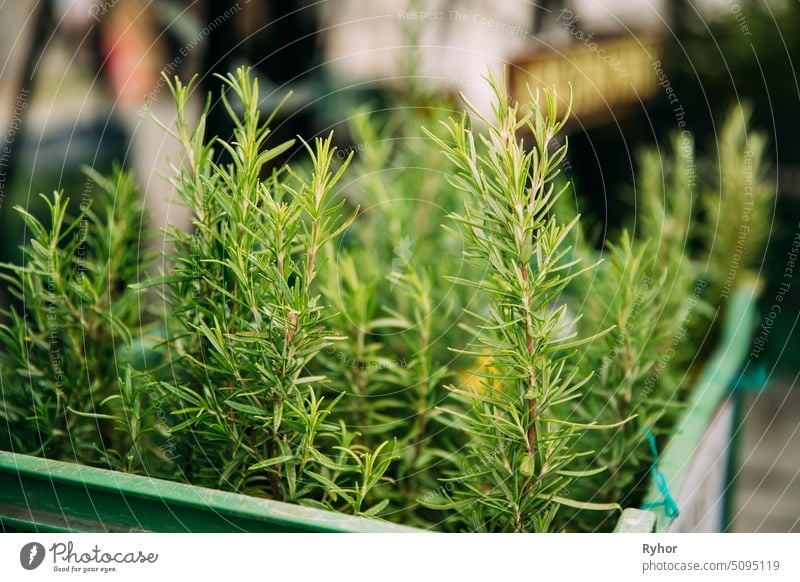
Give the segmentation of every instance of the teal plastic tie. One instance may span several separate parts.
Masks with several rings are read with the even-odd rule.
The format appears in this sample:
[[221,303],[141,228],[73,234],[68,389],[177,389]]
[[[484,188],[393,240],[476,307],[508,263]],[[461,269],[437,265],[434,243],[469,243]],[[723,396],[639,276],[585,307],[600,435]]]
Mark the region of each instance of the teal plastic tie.
[[659,455],[655,437],[649,429],[644,429],[644,433],[646,437],[653,456],[653,460],[650,472],[662,496],[662,501],[644,503],[640,508],[647,509],[663,508],[666,516],[672,521],[680,515],[679,508],[669,489],[666,478],[663,473],[658,467]]
[[768,385],[769,375],[767,367],[764,363],[759,363],[748,368],[739,378],[734,387],[735,390],[742,390],[760,392],[766,389]]

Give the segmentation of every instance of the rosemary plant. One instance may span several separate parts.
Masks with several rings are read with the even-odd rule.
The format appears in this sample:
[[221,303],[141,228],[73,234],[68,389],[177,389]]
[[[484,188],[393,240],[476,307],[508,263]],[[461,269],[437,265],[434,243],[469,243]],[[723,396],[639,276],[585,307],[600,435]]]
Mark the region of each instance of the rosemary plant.
[[[699,182],[694,140],[691,134],[685,132],[672,138],[670,152],[661,154],[656,148],[643,151],[639,159],[639,187],[637,192],[641,210],[641,238],[650,238],[655,244],[651,259],[652,276],[660,280],[658,302],[653,308],[659,312],[658,330],[671,336],[671,345],[667,347],[670,355],[656,367],[656,383],[664,388],[663,398],[671,402],[679,401],[679,392],[691,377],[689,371],[698,355],[698,345],[702,347],[704,340],[703,323],[713,311],[708,299],[707,279],[700,277],[701,271],[691,252],[699,231],[696,205]],[[687,335],[696,341],[688,340]]]
[[338,314],[331,323],[345,338],[326,352],[324,373],[348,391],[339,408],[351,425],[364,432],[367,444],[375,447],[386,434],[398,438],[398,458],[389,471],[396,484],[380,491],[390,502],[388,513],[416,526],[432,527],[438,515],[416,503],[417,497],[437,487],[435,461],[445,447],[446,431],[432,423],[438,413],[436,407],[446,396],[444,385],[452,358],[445,345],[461,336],[455,319],[467,297],[443,278],[452,268],[452,257],[461,255],[461,245],[440,228],[448,212],[456,207],[457,198],[444,179],[450,164],[433,141],[418,134],[419,125],[442,119],[445,101],[432,108],[423,92],[412,89],[404,93],[406,100],[385,112],[355,111],[350,118],[350,137],[357,145],[349,184],[350,198],[360,204],[362,211],[346,233],[342,245],[329,249],[331,266],[322,293]]
[[[582,459],[576,464],[583,465],[588,477],[575,483],[574,492],[582,498],[602,503],[618,502],[624,505],[635,496],[651,461],[645,441],[645,432],[659,426],[675,395],[671,376],[663,367],[662,357],[669,346],[675,320],[661,315],[663,291],[669,272],[656,268],[653,244],[633,242],[627,232],[623,232],[619,244],[607,243],[609,257],[596,271],[592,280],[592,298],[586,301],[580,326],[584,335],[599,329],[612,328],[610,332],[589,344],[582,355],[580,367],[584,374],[594,373],[590,390],[572,405],[576,417],[584,421],[620,425],[612,431],[588,431],[582,438],[582,445],[595,451],[591,458]],[[579,511],[568,515],[564,527],[593,531],[603,528],[603,520],[613,517],[608,513]]]
[[[192,130],[183,114],[191,85],[169,83],[179,108],[174,136],[184,144],[185,156],[176,180],[178,190],[195,214],[194,234],[172,230],[175,249],[173,273],[164,279],[167,303],[175,316],[168,333],[172,363],[179,371],[172,381],[157,381],[161,389],[173,398],[180,421],[171,431],[183,434],[187,479],[282,500],[370,514],[382,508],[369,506],[366,497],[381,478],[393,456],[392,445],[384,441],[373,452],[354,442],[355,436],[343,422],[333,422],[331,414],[342,395],[332,398],[321,394],[325,377],[308,374],[310,362],[339,338],[328,327],[328,314],[314,286],[322,265],[323,251],[354,219],[341,216],[343,203],[334,190],[348,163],[334,169],[335,151],[331,136],[304,145],[313,168],[309,177],[278,169],[262,181],[263,165],[292,146],[291,141],[267,148],[270,119],[260,120],[258,84],[245,69],[223,79],[226,87],[220,98],[235,125],[232,142],[204,138],[205,115]],[[214,163],[213,146],[226,149],[232,162],[224,166]]]
[[639,155],[639,184],[637,200],[641,219],[640,237],[652,240],[653,249],[651,261],[659,275],[667,274],[662,286],[665,303],[660,306],[665,316],[674,320],[683,318],[686,307],[686,291],[695,275],[688,253],[692,236],[697,234],[690,231],[694,221],[697,183],[694,141],[689,133],[673,136],[670,153],[662,153],[656,148],[645,150]]
[[710,284],[709,294],[714,300],[727,298],[736,281],[752,269],[760,267],[765,242],[771,225],[775,191],[769,182],[765,180],[766,168],[765,158],[767,139],[763,133],[748,130],[750,108],[737,106],[728,113],[719,136],[717,155],[712,174],[716,179],[703,190],[701,200],[706,216],[703,238],[708,257],[705,268]]
[[[460,472],[447,480],[439,502],[428,503],[439,508],[455,510],[463,528],[479,531],[549,531],[560,506],[596,507],[569,497],[571,482],[582,475],[572,470],[575,460],[589,452],[578,450],[578,439],[586,426],[554,414],[557,407],[576,397],[590,376],[580,377],[575,363],[576,347],[594,337],[574,339],[574,320],[559,301],[559,295],[581,271],[571,270],[575,262],[561,262],[570,249],[564,242],[578,219],[562,225],[550,211],[561,191],[555,191],[552,183],[566,154],[566,144],[551,151],[551,142],[568,118],[557,119],[556,95],[545,91],[541,106],[537,96],[531,95],[530,111],[521,115],[518,104],[510,105],[504,82],[493,76],[488,77],[496,97],[493,120],[485,118],[467,101],[467,108],[485,124],[487,129],[476,137],[469,114],[447,123],[448,142],[431,135],[457,168],[450,184],[466,194],[463,213],[452,215],[454,235],[464,242],[467,260],[487,270],[485,278],[473,280],[457,279],[458,283],[478,289],[490,299],[485,314],[473,314],[477,324],[474,341],[463,352],[480,357],[490,350],[491,371],[478,372],[483,379],[482,392],[451,386],[451,391],[464,410],[449,409],[454,427],[467,433],[470,439],[459,458]],[[516,133],[525,127],[536,142],[528,152]]]
[[136,431],[117,431],[113,419],[121,412],[118,387],[128,385],[126,367],[133,331],[139,324],[139,297],[128,286],[142,276],[147,257],[139,251],[139,233],[144,217],[131,174],[118,170],[108,180],[90,170],[86,190],[95,200],[84,200],[78,217],[68,218],[68,199],[58,192],[47,200],[49,225],[18,207],[32,238],[25,248],[23,265],[4,265],[3,279],[23,307],[21,312],[12,307],[2,315],[8,323],[0,325],[3,406],[1,412],[9,430],[0,436],[2,448],[82,463],[103,464],[128,471],[143,466],[141,446],[144,435]]
[[[332,135],[299,144],[292,166],[268,167],[295,143],[270,143],[270,121],[259,113],[259,86],[246,68],[222,79],[220,102],[235,126],[230,140],[206,135],[206,115],[192,127],[184,114],[192,85],[166,79],[177,104],[176,126],[164,128],[184,146],[173,183],[195,218],[191,233],[171,227],[167,272],[146,283],[136,283],[152,265],[140,238],[144,215],[131,175],[118,169],[109,179],[90,172],[96,199],[72,219],[62,193],[48,198],[49,224],[19,208],[32,237],[22,266],[5,265],[2,276],[24,309],[10,307],[0,315],[1,448],[160,476],[286,501],[451,531],[538,531],[606,529],[620,504],[635,503],[651,460],[644,434],[668,435],[695,355],[691,334],[704,336],[693,311],[711,314],[700,295],[723,298],[742,268],[752,267],[763,244],[772,198],[764,177],[765,138],[747,131],[747,111],[736,108],[723,128],[719,150],[720,180],[701,200],[709,226],[703,234],[710,255],[703,275],[687,257],[694,223],[695,160],[692,139],[675,138],[669,156],[646,150],[640,158],[641,229],[607,246],[609,259],[601,264],[583,232],[591,231],[562,195],[570,185],[558,175],[568,147],[555,141],[569,114],[559,117],[555,93],[532,94],[524,109],[509,99],[504,79],[488,77],[496,98],[491,119],[469,104],[460,119],[444,119],[447,102],[430,107],[431,94],[410,87],[411,105],[381,116],[358,112],[351,118],[356,157],[336,151]],[[156,305],[145,287],[158,287],[163,303]],[[420,139],[415,127],[436,125]],[[715,294],[702,293],[708,280]]]
[[[685,340],[691,323],[696,321],[694,311],[703,311],[706,305],[699,296],[690,297],[696,269],[686,253],[691,241],[696,186],[694,143],[690,134],[672,138],[670,153],[663,153],[654,147],[640,153],[636,195],[639,238],[633,239],[624,229],[617,244],[607,242],[608,259],[594,271],[581,308],[583,316],[580,325],[583,334],[611,327],[611,332],[591,343],[584,352],[580,365],[584,373],[595,372],[591,390],[574,405],[575,414],[586,422],[623,423],[610,433],[585,435],[585,445],[596,451],[592,458],[582,460],[592,477],[578,482],[575,489],[581,497],[603,502],[613,500],[628,505],[640,498],[652,459],[645,441],[648,431],[662,438],[669,434],[682,396],[680,390],[689,377],[688,370],[695,355],[694,346]],[[576,511],[564,516],[566,527],[590,531],[609,529],[611,513]],[[591,252],[582,248],[583,256]]]

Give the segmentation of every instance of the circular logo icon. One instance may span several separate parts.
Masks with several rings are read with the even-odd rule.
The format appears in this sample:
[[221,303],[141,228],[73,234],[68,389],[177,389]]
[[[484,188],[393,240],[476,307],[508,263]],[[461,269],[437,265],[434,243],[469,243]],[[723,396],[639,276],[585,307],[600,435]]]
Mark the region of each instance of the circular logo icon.
[[33,570],[40,566],[45,557],[45,549],[43,545],[37,542],[30,542],[23,546],[20,552],[20,562],[23,568],[27,570]]

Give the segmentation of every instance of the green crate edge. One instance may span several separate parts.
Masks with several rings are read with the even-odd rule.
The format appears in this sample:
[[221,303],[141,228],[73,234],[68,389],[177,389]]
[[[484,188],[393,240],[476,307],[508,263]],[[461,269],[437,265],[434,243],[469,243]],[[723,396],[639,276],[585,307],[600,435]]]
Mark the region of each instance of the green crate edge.
[[0,451],[0,520],[6,528],[58,532],[129,532],[142,531],[175,532],[409,532],[417,530],[372,519],[355,517],[328,511],[136,475]]
[[[363,517],[359,517],[152,478],[0,451],[0,524],[5,528],[47,532],[119,532],[142,531],[173,532],[334,532],[399,533],[424,531]],[[659,466],[674,497],[678,498],[688,470],[687,460],[695,451],[714,411],[739,371],[749,348],[755,321],[757,282],[736,287],[729,298],[720,343],[704,368],[693,391],[687,408],[678,423],[678,431],[670,440],[661,457]],[[624,510],[614,531],[618,533],[641,533],[666,530],[670,522],[663,510],[642,510],[630,508]],[[656,502],[661,500],[660,490],[652,483],[645,501]]]
[[[753,279],[737,284],[727,299],[719,342],[694,385],[686,409],[678,420],[675,433],[669,440],[659,458],[658,467],[665,477],[668,490],[674,499],[679,499],[690,465],[689,460],[693,458],[716,411],[746,368],[747,357],[752,346],[752,335],[757,323],[757,303],[760,287],[760,281]],[[655,531],[661,533],[667,531],[672,521],[662,506],[651,510],[655,515]],[[657,504],[663,502],[664,494],[652,479],[644,503]],[[731,494],[727,482],[725,490],[720,492],[721,499]],[[734,462],[731,447],[728,447],[728,463]],[[724,524],[720,524],[721,532]]]

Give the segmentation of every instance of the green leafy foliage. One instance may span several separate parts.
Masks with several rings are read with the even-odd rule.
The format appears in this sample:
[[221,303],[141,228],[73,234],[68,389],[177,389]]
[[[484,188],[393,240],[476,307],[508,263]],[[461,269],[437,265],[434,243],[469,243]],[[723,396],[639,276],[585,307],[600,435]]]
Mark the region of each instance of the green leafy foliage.
[[[580,463],[589,476],[575,483],[574,490],[578,497],[600,503],[618,502],[627,505],[643,482],[650,460],[645,441],[645,431],[662,425],[662,419],[669,407],[675,405],[676,384],[671,373],[676,365],[668,355],[674,331],[674,319],[660,316],[664,305],[664,285],[669,273],[657,269],[652,244],[633,242],[627,232],[623,232],[618,246],[607,242],[608,258],[594,273],[592,291],[599,299],[587,303],[580,325],[583,335],[598,329],[611,329],[609,333],[589,344],[582,355],[580,366],[584,374],[593,374],[590,388],[582,398],[569,404],[575,415],[584,421],[618,426],[610,431],[586,432],[581,443],[595,452]],[[584,512],[568,512],[565,525],[591,531],[603,528],[603,520],[613,520],[613,513]]]
[[760,269],[763,250],[772,222],[772,215],[775,199],[775,188],[765,179],[766,169],[765,157],[767,142],[766,134],[747,130],[751,113],[748,107],[736,106],[728,113],[719,136],[717,155],[718,162],[709,169],[713,179],[704,184],[701,201],[706,217],[705,227],[703,231],[703,242],[708,254],[708,259],[704,266],[706,275],[710,283],[710,295],[726,298],[736,281],[754,269]]
[[[450,180],[453,187],[465,193],[464,212],[451,214],[453,234],[464,242],[466,261],[486,268],[486,276],[471,281],[460,277],[457,282],[479,290],[489,298],[485,312],[471,314],[476,323],[474,338],[463,351],[476,356],[489,355],[492,367],[477,374],[483,380],[479,390],[450,387],[462,409],[449,409],[453,424],[470,435],[465,453],[459,456],[459,473],[451,478],[452,491],[443,491],[443,501],[429,503],[444,509],[456,509],[468,529],[492,531],[548,531],[561,505],[581,505],[565,496],[574,477],[569,470],[578,457],[591,453],[578,448],[579,434],[589,426],[555,414],[556,407],[580,395],[579,390],[591,377],[580,375],[575,363],[576,347],[591,337],[575,341],[574,320],[557,298],[581,271],[571,270],[575,262],[562,262],[570,250],[564,242],[577,221],[562,225],[550,211],[562,191],[555,191],[553,181],[566,154],[566,144],[551,151],[551,142],[567,120],[556,118],[557,103],[555,95],[545,91],[541,107],[537,96],[531,95],[529,112],[520,115],[518,104],[510,105],[504,80],[489,77],[496,96],[493,119],[483,118],[468,102],[469,112],[481,118],[487,130],[475,133],[469,113],[447,123],[448,141],[434,137],[457,169]],[[525,127],[534,138],[534,147],[528,150],[516,134]]]
[[[206,135],[206,114],[191,124],[185,111],[193,85],[168,80],[179,113],[174,126],[163,128],[183,146],[172,182],[194,217],[190,231],[172,228],[164,272],[141,282],[155,264],[142,236],[144,216],[131,175],[118,170],[109,178],[89,173],[99,192],[72,218],[64,195],[48,197],[49,224],[20,209],[31,236],[23,266],[5,265],[3,278],[23,309],[7,308],[0,326],[2,448],[102,466],[445,531],[563,531],[608,530],[621,505],[637,505],[651,460],[644,431],[666,438],[691,382],[698,335],[704,337],[735,255],[742,269],[754,266],[769,221],[770,192],[763,179],[765,138],[746,132],[747,114],[736,109],[721,134],[719,188],[699,190],[705,227],[698,222],[696,161],[693,140],[685,133],[673,139],[671,154],[648,150],[640,155],[637,228],[606,244],[605,258],[591,244],[592,225],[576,213],[560,170],[568,145],[556,140],[566,121],[554,93],[531,94],[524,105],[510,100],[504,79],[488,77],[496,98],[491,117],[482,116],[468,101],[461,117],[449,118],[456,106],[412,85],[405,97],[411,105],[382,114],[353,113],[350,134],[358,145],[338,151],[331,136],[272,144],[270,122],[260,114],[259,85],[246,68],[222,78],[220,102],[235,128],[230,140]],[[748,230],[716,228],[746,210]],[[689,260],[699,235],[711,255]],[[269,163],[294,147],[292,166]]]
[[383,488],[377,493],[387,501],[387,515],[418,526],[432,527],[442,516],[419,505],[416,498],[438,487],[437,459],[446,454],[451,435],[434,422],[440,413],[435,407],[446,397],[445,382],[454,356],[446,347],[462,334],[457,325],[458,313],[470,297],[445,279],[462,255],[461,244],[440,227],[449,212],[458,202],[458,195],[444,179],[451,166],[435,142],[420,132],[419,125],[431,125],[451,111],[452,105],[440,98],[431,108],[429,96],[413,86],[385,115],[358,110],[350,115],[350,133],[355,154],[348,183],[349,201],[360,204],[361,213],[345,233],[341,245],[328,247],[330,268],[321,291],[337,315],[330,322],[344,338],[323,355],[323,373],[349,393],[339,408],[372,447],[388,435],[398,439],[398,458],[389,471],[396,486]]
[[[167,335],[172,358],[168,365],[179,369],[177,378],[157,381],[157,386],[172,399],[179,422],[170,430],[179,435],[190,458],[186,466],[188,480],[288,501],[367,512],[366,497],[381,478],[393,453],[393,446],[385,441],[372,452],[355,443],[355,434],[331,416],[341,397],[322,394],[325,377],[309,373],[309,362],[339,339],[328,326],[329,314],[321,302],[314,283],[322,267],[322,249],[342,233],[352,220],[342,215],[343,202],[335,190],[348,161],[336,168],[332,136],[303,145],[313,167],[308,177],[286,168],[261,179],[265,164],[291,147],[292,141],[267,148],[270,120],[260,121],[258,84],[244,68],[223,79],[226,86],[221,98],[236,127],[231,142],[204,138],[204,119],[191,131],[183,113],[190,86],[171,85],[179,109],[176,136],[183,143],[186,154],[175,184],[194,214],[194,233],[172,230],[174,272],[163,279],[168,304],[175,315]],[[232,162],[223,166],[214,162],[213,147],[221,147],[229,152]],[[245,111],[240,119],[229,96]]]
[[126,434],[115,431],[111,417],[123,413],[124,405],[114,397],[121,383],[119,371],[125,368],[124,350],[131,346],[133,330],[139,326],[139,296],[127,286],[144,274],[145,254],[139,252],[138,238],[144,216],[131,175],[118,169],[108,180],[90,171],[80,215],[67,217],[68,200],[60,192],[46,199],[49,226],[18,206],[32,239],[24,249],[23,265],[4,265],[8,289],[23,307],[21,312],[13,305],[2,314],[7,322],[0,325],[3,405],[0,413],[10,428],[1,435],[4,448],[60,459],[130,468],[135,461],[110,458],[138,445]]

